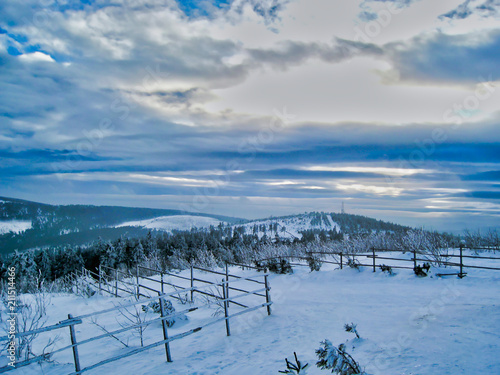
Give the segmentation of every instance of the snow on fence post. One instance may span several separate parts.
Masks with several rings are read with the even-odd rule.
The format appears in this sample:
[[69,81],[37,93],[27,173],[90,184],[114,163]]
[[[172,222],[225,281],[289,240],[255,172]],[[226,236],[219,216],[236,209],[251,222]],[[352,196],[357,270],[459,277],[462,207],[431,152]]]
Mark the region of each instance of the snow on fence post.
[[[164,339],[165,340],[166,340],[170,337],[168,337],[167,324],[165,317],[166,317],[165,311],[164,300],[161,296],[159,300],[161,312],[163,333]],[[170,351],[169,342],[165,342],[165,348],[166,352],[167,362],[172,362],[171,354]]]
[[101,264],[99,264],[99,271],[98,269],[99,275],[99,295],[102,295],[102,271]]
[[267,308],[268,315],[271,315],[270,298],[269,290],[270,290],[269,284],[268,281],[268,275],[264,275],[265,287],[266,291],[265,292]]
[[[81,369],[78,352],[78,347],[77,345],[75,329],[73,324],[72,323],[69,327],[71,340],[72,347],[74,359],[75,369],[78,373]],[[70,314],[68,314],[68,319],[73,319],[73,316]]]
[[340,269],[343,269],[343,254],[344,253],[340,252]]
[[373,272],[376,272],[376,262],[375,247],[372,247],[373,264]]
[[162,270],[160,273],[161,291],[162,295],[164,292],[164,281],[163,277],[164,275]]
[[194,280],[193,269],[193,265],[191,265],[190,270],[190,276],[191,284],[190,282],[191,292],[190,290],[191,298],[191,302],[193,302],[194,289]]
[[113,270],[115,271],[115,297],[118,297],[118,271],[117,269]]
[[224,304],[224,314],[225,318],[226,332],[227,336],[230,336],[230,328],[229,321],[228,308],[229,302],[227,294],[227,285],[225,280],[223,278],[222,283],[223,296]]
[[[226,266],[225,270],[226,276],[226,298],[229,299],[229,277],[228,264],[226,261]],[[228,301],[227,307],[229,308],[229,303]]]
[[462,278],[463,276],[463,244],[460,244],[460,272],[459,277]]
[[140,291],[139,274],[139,267],[137,263],[136,265],[136,280],[137,292],[136,290],[137,295],[137,299],[141,298],[140,297]]

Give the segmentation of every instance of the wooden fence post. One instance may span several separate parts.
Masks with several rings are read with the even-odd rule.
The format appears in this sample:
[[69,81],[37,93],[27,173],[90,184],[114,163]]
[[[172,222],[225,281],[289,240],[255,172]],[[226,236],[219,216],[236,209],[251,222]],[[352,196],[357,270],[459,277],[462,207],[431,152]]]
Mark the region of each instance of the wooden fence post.
[[376,248],[372,247],[373,263],[373,272],[376,272],[376,260],[375,249]]
[[340,269],[343,269],[343,254],[344,253],[340,252]]
[[413,251],[414,258],[413,256],[414,265],[414,269],[416,269],[417,265],[416,250]]
[[99,264],[99,271],[98,269],[99,275],[99,295],[102,295],[102,275],[101,264]]
[[265,292],[266,298],[266,303],[268,303],[267,308],[268,315],[271,315],[271,306],[269,305],[270,301],[271,301],[269,292],[270,288],[268,282],[268,277],[266,274],[264,277],[266,293]]
[[[225,271],[226,275],[226,298],[229,299],[229,277],[228,264],[226,261],[226,267]],[[229,308],[229,302],[228,300],[227,308]]]
[[[80,362],[79,360],[78,349],[74,325],[69,326],[71,341],[73,352],[74,359],[75,369],[77,372],[81,370]],[[72,315],[68,313],[68,319],[73,319]]]
[[115,297],[118,297],[118,271],[117,269],[113,270],[115,271]]
[[161,285],[161,292],[163,295],[164,291],[164,285],[163,272],[160,272],[161,281],[160,279]]
[[223,294],[224,306],[224,311],[226,328],[226,332],[227,336],[230,336],[230,328],[228,314],[228,307],[229,303],[227,293],[226,295],[227,287],[226,282],[223,278],[222,283]]
[[193,287],[194,289],[194,278],[193,271],[193,267],[191,264],[190,273],[191,285],[190,283],[191,291],[191,302],[193,302],[193,298],[194,292]]
[[76,295],[77,294],[79,293],[78,282],[78,275],[76,271],[74,273],[74,279],[76,291]]
[[140,291],[139,274],[139,267],[136,263],[136,278],[137,294],[137,299],[141,298],[140,297]]
[[[167,340],[168,338],[167,324],[166,319],[162,319],[162,324],[164,340]],[[166,314],[165,313],[164,299],[160,296],[159,300],[161,312],[161,318],[165,318]],[[165,348],[166,352],[167,362],[172,362],[171,354],[170,351],[169,342],[165,342]]]
[[463,276],[463,244],[460,244],[460,272],[459,277],[462,278]]

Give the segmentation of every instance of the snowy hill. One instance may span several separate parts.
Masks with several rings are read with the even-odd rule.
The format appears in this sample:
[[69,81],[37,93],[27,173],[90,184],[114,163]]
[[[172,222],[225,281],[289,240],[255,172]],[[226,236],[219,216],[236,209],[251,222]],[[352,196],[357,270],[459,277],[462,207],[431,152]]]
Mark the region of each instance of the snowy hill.
[[333,221],[331,214],[324,214],[311,213],[307,214],[302,214],[291,216],[272,218],[261,220],[251,221],[242,225],[234,225],[235,228],[241,227],[245,228],[245,234],[256,234],[260,238],[265,235],[269,237],[273,237],[277,236],[281,238],[293,239],[297,238],[299,239],[303,237],[301,232],[311,230],[340,231],[340,226]]
[[283,239],[301,239],[305,232],[317,233],[321,232],[350,234],[353,233],[369,233],[381,231],[386,232],[392,232],[405,231],[410,228],[399,225],[358,215],[339,213],[310,212],[302,214],[258,220],[250,221],[244,224],[237,225],[233,225],[233,228],[243,228],[245,234],[255,234],[260,238],[265,235],[272,238],[277,236]]
[[164,216],[146,220],[132,221],[127,222],[117,225],[116,228],[129,226],[134,227],[139,227],[147,229],[152,229],[170,232],[174,230],[190,230],[194,228],[207,228],[211,226],[216,226],[224,222],[211,217],[196,216],[190,215],[177,215],[173,216]]

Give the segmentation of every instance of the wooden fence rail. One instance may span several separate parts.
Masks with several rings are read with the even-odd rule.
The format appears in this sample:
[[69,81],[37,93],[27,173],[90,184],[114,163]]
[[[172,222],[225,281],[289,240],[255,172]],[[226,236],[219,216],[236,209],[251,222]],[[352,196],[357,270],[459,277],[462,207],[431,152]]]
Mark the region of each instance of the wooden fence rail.
[[[339,261],[329,262],[323,259],[320,259],[321,262],[332,263],[339,265],[341,269],[344,266],[343,257],[363,257],[373,259],[372,264],[366,264],[358,263],[357,266],[368,267],[372,267],[374,273],[382,264],[377,264],[376,260],[390,260],[404,262],[412,262],[414,267],[395,265],[391,265],[390,268],[409,269],[415,269],[417,262],[426,262],[444,266],[459,267],[459,271],[455,273],[443,274],[436,274],[439,276],[446,276],[455,275],[461,278],[465,276],[464,268],[482,269],[489,270],[500,270],[500,267],[483,266],[473,265],[464,263],[464,259],[495,260],[500,260],[500,257],[473,255],[464,255],[462,251],[466,248],[462,246],[458,248],[460,254],[437,254],[427,253],[423,251],[417,251],[372,248],[372,254],[362,253],[325,252],[311,252],[310,255],[333,256],[341,257]],[[378,252],[386,253],[388,252],[413,253],[412,259],[404,258],[400,258],[383,256],[376,254]],[[458,258],[459,262],[450,262],[447,258]],[[305,256],[301,259],[308,259]]]
[[[155,272],[160,275],[160,281],[150,277],[140,277],[152,282],[161,282],[160,290],[139,283],[139,267],[136,268],[136,275],[124,272],[101,265],[98,273],[84,269],[72,273],[68,279],[72,284],[76,293],[83,292],[85,288],[91,288],[100,293],[104,291],[118,298],[120,291],[135,296],[136,300],[96,312],[74,317],[68,313],[68,319],[53,325],[27,332],[16,333],[15,338],[68,328],[71,344],[28,360],[16,363],[16,368],[49,359],[55,354],[67,350],[72,350],[75,371],[70,374],[80,374],[104,365],[150,349],[158,346],[165,345],[165,354],[168,362],[172,361],[170,350],[170,343],[188,336],[216,323],[225,321],[226,335],[230,337],[230,319],[243,314],[265,307],[269,316],[272,302],[270,298],[268,276],[260,274],[253,277],[245,277],[229,274],[227,266],[225,273],[191,266],[190,278],[163,271],[146,269],[150,272]],[[163,340],[153,343],[90,365],[82,367],[78,348],[83,345],[110,337],[151,323],[156,321],[162,321]],[[195,306],[173,313],[167,314],[165,310],[165,298],[170,297],[174,298],[181,293],[198,293],[218,299],[224,307],[224,317],[216,319],[182,333],[169,337],[168,328],[166,321],[174,317],[193,312],[207,305]],[[145,322],[134,324],[83,340],[78,340],[74,326],[78,324],[83,324],[84,320],[129,307],[151,302],[158,299],[161,311],[159,318],[149,320]],[[190,282],[191,286],[187,287],[179,287],[173,292],[163,293],[164,285],[174,285],[163,280],[164,275],[176,277]],[[242,281],[252,281],[264,285],[259,289],[248,291],[242,288],[234,288],[229,285]],[[249,306],[233,300],[252,295],[266,299],[265,303]],[[195,270],[226,277],[220,281],[209,281],[195,276]],[[158,294],[153,298],[143,295],[146,298],[141,298],[140,287]],[[230,303],[245,309],[232,314],[228,313]],[[204,290],[218,287],[222,288],[222,296]],[[119,275],[134,279],[135,283],[124,280],[119,280]],[[9,371],[15,368],[8,366],[0,368],[0,373]],[[132,290],[119,287],[124,281],[126,285],[134,286]],[[233,290],[241,293],[230,297],[229,290]],[[8,336],[0,337],[0,341],[9,340]],[[195,285],[195,282],[201,282],[205,285]],[[110,276],[114,276],[114,280],[108,280]],[[265,280],[260,282],[257,277]],[[230,281],[231,276],[236,279]]]

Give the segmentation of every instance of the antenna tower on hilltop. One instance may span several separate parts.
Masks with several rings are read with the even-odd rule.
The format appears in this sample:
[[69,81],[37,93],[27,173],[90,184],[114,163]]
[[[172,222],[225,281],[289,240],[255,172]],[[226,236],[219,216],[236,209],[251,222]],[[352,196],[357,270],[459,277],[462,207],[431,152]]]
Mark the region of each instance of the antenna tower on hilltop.
[[342,202],[341,213],[341,214],[345,214],[345,209],[344,202]]

